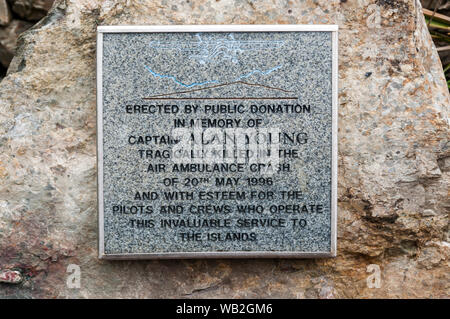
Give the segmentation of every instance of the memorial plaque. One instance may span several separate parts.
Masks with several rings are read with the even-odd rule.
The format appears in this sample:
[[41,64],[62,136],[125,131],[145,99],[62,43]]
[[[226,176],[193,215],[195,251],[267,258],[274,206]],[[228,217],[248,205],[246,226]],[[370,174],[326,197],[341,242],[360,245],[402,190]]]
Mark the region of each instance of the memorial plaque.
[[337,26],[292,25],[210,26],[104,26],[98,28],[97,56],[98,182],[99,217],[99,258],[122,259],[145,258],[269,257],[330,257],[336,255],[337,85]]

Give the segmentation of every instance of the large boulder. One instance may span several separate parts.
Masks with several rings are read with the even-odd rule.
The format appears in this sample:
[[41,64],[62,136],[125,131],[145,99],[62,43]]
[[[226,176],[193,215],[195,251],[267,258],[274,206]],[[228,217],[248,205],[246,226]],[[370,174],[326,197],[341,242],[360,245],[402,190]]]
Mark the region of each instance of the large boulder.
[[[19,46],[6,77],[0,84],[0,271],[20,275],[21,281],[1,283],[0,297],[276,297],[301,298],[396,297],[448,297],[450,280],[448,231],[450,155],[447,115],[450,100],[439,60],[428,33],[418,0],[385,1],[381,0],[233,1],[229,0],[135,1],[57,1],[47,16],[20,37]],[[97,25],[218,24],[287,24],[339,24],[339,98],[338,257],[330,259],[292,260],[229,260],[105,261],[97,259],[96,152],[96,84],[95,54]],[[80,266],[81,284],[77,289],[66,282],[74,266],[67,271],[71,263]],[[379,271],[381,282],[372,281]]]

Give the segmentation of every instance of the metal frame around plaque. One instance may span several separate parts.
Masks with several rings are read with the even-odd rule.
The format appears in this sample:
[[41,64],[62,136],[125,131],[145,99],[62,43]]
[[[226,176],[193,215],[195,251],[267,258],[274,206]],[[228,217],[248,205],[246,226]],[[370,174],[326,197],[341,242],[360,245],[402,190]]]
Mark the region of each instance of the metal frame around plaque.
[[[338,143],[337,139],[338,123],[338,25],[332,25],[165,25],[161,26],[97,26],[97,51],[96,55],[97,85],[97,172],[98,196],[99,258],[115,260],[124,259],[128,260],[137,259],[181,259],[204,258],[312,258],[335,257],[337,252],[337,153]],[[104,254],[104,214],[103,191],[103,112],[102,79],[103,33],[150,33],[191,32],[309,32],[332,32],[332,136],[331,181],[331,250],[324,252],[278,251],[243,251],[221,252],[177,252],[126,254]]]

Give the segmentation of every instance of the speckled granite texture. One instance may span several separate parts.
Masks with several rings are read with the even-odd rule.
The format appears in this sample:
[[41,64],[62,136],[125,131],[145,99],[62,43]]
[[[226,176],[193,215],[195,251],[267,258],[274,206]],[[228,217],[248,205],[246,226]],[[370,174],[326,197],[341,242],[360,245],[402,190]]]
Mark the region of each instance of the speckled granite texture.
[[[105,254],[213,251],[286,251],[331,253],[331,177],[332,55],[331,32],[237,32],[229,33],[103,33],[103,121]],[[163,136],[172,135],[174,119],[192,120],[203,119],[229,119],[242,121],[228,128],[248,129],[247,121],[258,118],[263,119],[260,129],[277,129],[276,133],[300,136],[299,143],[281,136],[279,149],[298,152],[297,158],[281,158],[280,163],[290,164],[290,171],[266,175],[251,171],[251,163],[244,163],[244,173],[187,173],[173,172],[174,154],[169,158],[142,158],[138,150],[172,150],[172,146],[153,140],[146,144],[135,142],[139,136]],[[161,221],[174,220],[186,221],[227,220],[228,227],[161,227]],[[126,105],[178,105],[177,113],[158,112],[149,114],[127,112]],[[199,192],[240,192],[246,199],[203,199]],[[242,113],[213,114],[207,105],[239,105],[243,106]],[[165,193],[178,191],[193,192],[193,200],[166,200]],[[241,226],[244,219],[263,221],[276,219],[275,226]],[[197,213],[204,205],[227,206],[226,212],[210,213]],[[238,212],[238,205],[262,205],[264,212]],[[136,200],[135,194],[154,191],[160,196],[155,200]],[[166,173],[147,172],[148,164],[166,164]],[[176,214],[165,213],[161,206],[180,205],[184,211]],[[246,178],[271,178],[263,185],[249,186]],[[283,199],[282,191],[303,193],[298,199]],[[165,178],[179,178],[179,184],[168,188],[162,183]],[[222,186],[216,186],[216,178],[240,178]],[[274,193],[274,198],[259,199],[252,191]],[[185,105],[197,105],[200,109],[194,114],[185,112]],[[152,206],[153,213],[137,213],[138,206]],[[142,100],[160,94],[176,100]],[[208,178],[196,186],[186,185],[186,180]],[[263,111],[270,105],[282,106],[277,113]],[[285,205],[299,205],[295,212],[283,212]],[[185,239],[187,234],[200,233],[201,240]],[[208,234],[220,234],[220,239],[208,239]],[[293,219],[304,222],[305,226],[295,225]],[[291,112],[291,105],[299,105],[296,112]],[[252,105],[260,107],[257,112],[252,111]],[[184,163],[196,162],[189,157]],[[147,220],[147,226],[136,226]],[[198,133],[208,134],[204,128]],[[230,162],[239,163],[237,157]],[[251,144],[258,146],[252,137]],[[276,171],[278,163],[272,163]],[[223,136],[224,129],[217,136]]]
[[[7,75],[0,84],[0,267],[2,273],[9,269],[19,271],[24,280],[19,284],[0,283],[0,296],[30,298],[102,297],[173,298],[225,297],[232,298],[376,298],[448,298],[450,291],[448,220],[450,163],[448,116],[449,96],[440,62],[425,23],[419,1],[413,0],[384,1],[376,0],[341,1],[330,0],[280,1],[276,0],[116,1],[77,0],[73,1],[58,1],[45,19],[21,36],[18,50]],[[156,25],[161,24],[339,24],[339,109],[338,242],[337,257],[305,260],[268,259],[264,260],[216,260],[110,261],[97,259],[96,98],[95,61],[97,25]],[[81,273],[80,289],[70,289],[67,284],[69,264],[79,265]],[[367,266],[379,265],[381,288],[369,288]]]

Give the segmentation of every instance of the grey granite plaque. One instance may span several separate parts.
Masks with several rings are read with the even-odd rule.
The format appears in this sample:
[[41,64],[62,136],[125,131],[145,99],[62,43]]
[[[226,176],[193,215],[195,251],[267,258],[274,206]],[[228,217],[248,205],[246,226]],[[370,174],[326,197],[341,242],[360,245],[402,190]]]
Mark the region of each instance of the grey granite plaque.
[[121,259],[146,258],[272,257],[330,257],[336,254],[337,87],[337,26],[263,25],[234,26],[193,26],[99,27],[97,44],[99,251],[100,258]]

